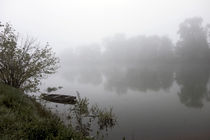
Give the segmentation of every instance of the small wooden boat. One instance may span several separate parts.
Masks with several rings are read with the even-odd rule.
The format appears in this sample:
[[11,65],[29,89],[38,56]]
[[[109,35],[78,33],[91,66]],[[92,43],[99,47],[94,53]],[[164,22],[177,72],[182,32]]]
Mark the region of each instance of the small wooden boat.
[[45,100],[48,101],[57,103],[66,104],[75,104],[76,102],[76,97],[74,96],[65,95],[55,94],[46,94],[42,93],[40,97]]

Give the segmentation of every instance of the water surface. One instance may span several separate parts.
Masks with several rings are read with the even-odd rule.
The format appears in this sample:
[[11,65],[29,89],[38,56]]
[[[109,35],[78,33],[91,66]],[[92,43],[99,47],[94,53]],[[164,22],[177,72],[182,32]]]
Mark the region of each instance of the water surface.
[[[108,66],[89,66],[71,67],[63,69],[57,74],[44,82],[43,86],[57,86],[61,85],[64,87],[60,92],[63,94],[71,94],[75,95],[75,91],[79,91],[82,97],[88,97],[91,103],[97,103],[105,107],[113,107],[114,111],[118,118],[118,125],[113,129],[109,131],[109,136],[105,139],[112,140],[121,140],[124,135],[127,140],[153,139],[151,140],[161,139],[206,139],[210,138],[210,85],[209,76],[210,70],[208,66],[204,65],[170,65],[145,65],[125,66],[114,65]],[[62,106],[58,109],[62,110]]]

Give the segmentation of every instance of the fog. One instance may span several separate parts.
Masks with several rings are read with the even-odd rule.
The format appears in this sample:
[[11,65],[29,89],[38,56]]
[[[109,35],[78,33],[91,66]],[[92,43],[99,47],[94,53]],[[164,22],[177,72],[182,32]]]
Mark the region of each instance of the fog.
[[87,0],[89,1],[81,0],[44,0],[46,1],[38,0],[34,1],[30,0],[21,0],[17,1],[9,0],[1,0],[0,10],[1,16],[0,18],[2,22],[9,22],[14,26],[17,31],[23,35],[28,35],[36,38],[42,42],[49,42],[51,46],[57,51],[61,51],[68,48],[75,48],[81,45],[85,45],[95,43],[101,43],[103,39],[114,35],[120,33],[124,34],[129,37],[136,36],[140,34],[147,35],[153,35],[168,36],[174,40],[178,38],[177,34],[178,26],[184,19],[195,16],[202,16],[205,24],[210,22],[209,9],[209,0],[203,0],[161,0],[157,1],[153,0]]
[[[17,1],[7,0],[0,0],[0,21],[3,23],[7,22],[11,23],[21,37],[32,37],[38,40],[44,46],[47,42],[60,59],[60,67],[56,74],[49,77],[42,81],[41,89],[44,93],[47,87],[56,87],[61,86],[65,88],[56,92],[75,96],[75,91],[79,91],[82,97],[88,97],[91,103],[96,102],[103,106],[112,106],[119,119],[119,126],[109,131],[109,135],[104,139],[113,140],[125,138],[134,140],[143,139],[177,139],[181,138],[186,139],[203,139],[210,137],[209,133],[210,83],[210,68],[209,64],[210,60],[210,2],[206,0],[111,0],[47,0],[43,1],[21,0]],[[65,106],[58,105],[59,111],[65,110]],[[47,104],[52,107],[52,103]]]

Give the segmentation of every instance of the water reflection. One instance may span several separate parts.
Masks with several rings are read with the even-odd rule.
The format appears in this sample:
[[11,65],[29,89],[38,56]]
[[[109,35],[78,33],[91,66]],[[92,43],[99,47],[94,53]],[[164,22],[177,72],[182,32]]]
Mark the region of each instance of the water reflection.
[[69,68],[65,68],[62,74],[62,77],[67,80],[73,82],[78,82],[82,84],[87,84],[98,85],[102,84],[103,80],[103,69],[102,69],[99,67],[85,67],[79,66],[81,67],[72,67],[68,69]]
[[91,84],[95,85],[103,83],[104,87],[107,91],[113,91],[119,94],[124,94],[128,92],[128,90],[142,91],[145,92],[149,90],[157,91],[162,89],[164,90],[168,89],[172,85],[173,79],[173,71],[171,67],[172,66],[166,65],[146,65],[142,66],[133,66],[125,67],[120,66],[98,67],[93,67],[89,68],[85,67],[81,67],[74,69],[68,70],[68,73],[71,73],[68,78],[68,74],[64,73],[65,77],[69,80],[77,81],[78,82],[84,84]]
[[172,85],[173,79],[173,72],[171,68],[166,66],[165,67],[156,65],[143,65],[145,66],[137,67],[128,67],[123,69],[118,67],[114,69],[110,70],[105,73],[106,80],[105,85],[105,89],[119,93],[117,94],[127,93],[128,90],[132,90],[146,92],[147,90],[151,90],[156,91],[163,89],[164,90],[168,89]]
[[210,71],[208,65],[179,65],[173,66],[168,64],[164,65],[148,65],[144,64],[139,66],[127,66],[112,65],[104,67],[83,67],[81,66],[76,68],[72,68],[63,73],[66,79],[83,84],[90,84],[96,86],[102,85],[105,90],[108,91],[114,92],[118,94],[125,94],[129,92],[129,90],[141,92],[146,92],[150,90],[155,91],[166,90],[170,89],[175,80],[180,87],[180,92],[177,93],[181,103],[189,107],[201,108],[204,103],[203,99],[210,100],[209,96],[210,90],[208,88],[209,75]]
[[203,106],[203,99],[207,99],[208,101],[208,91],[209,93],[207,86],[208,88],[209,72],[209,67],[205,65],[189,65],[187,66],[179,66],[179,68],[176,73],[176,80],[178,84],[179,84],[181,89],[179,93],[178,94],[179,97],[181,102],[182,103],[189,107],[193,107],[200,108]]

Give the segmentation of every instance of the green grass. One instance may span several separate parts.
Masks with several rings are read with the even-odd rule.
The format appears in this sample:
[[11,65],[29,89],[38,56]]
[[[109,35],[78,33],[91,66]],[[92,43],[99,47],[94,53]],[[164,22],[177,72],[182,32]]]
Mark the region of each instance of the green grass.
[[26,140],[30,139],[31,140],[87,140],[81,133],[76,132],[71,128],[64,125],[62,121],[55,115],[49,111],[44,108],[40,103],[36,102],[36,100],[28,96],[19,90],[5,85],[0,85],[0,139],[11,140],[15,140],[19,139]]

